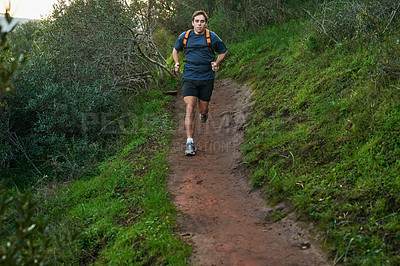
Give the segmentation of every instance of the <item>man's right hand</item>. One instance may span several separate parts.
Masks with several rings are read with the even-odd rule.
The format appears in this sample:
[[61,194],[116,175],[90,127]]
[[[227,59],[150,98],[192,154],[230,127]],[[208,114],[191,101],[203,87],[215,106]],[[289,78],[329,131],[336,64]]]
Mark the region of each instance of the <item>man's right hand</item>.
[[211,62],[212,69],[214,72],[218,70],[219,69],[219,65],[215,62]]

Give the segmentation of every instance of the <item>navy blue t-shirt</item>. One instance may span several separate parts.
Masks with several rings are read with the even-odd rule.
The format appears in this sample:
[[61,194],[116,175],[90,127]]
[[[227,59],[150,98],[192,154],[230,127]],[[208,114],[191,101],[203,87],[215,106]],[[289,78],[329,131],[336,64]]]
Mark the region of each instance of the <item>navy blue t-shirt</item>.
[[[186,79],[197,80],[209,80],[215,78],[215,73],[216,72],[212,71],[211,62],[214,61],[214,54],[208,49],[206,38],[206,34],[198,35],[194,33],[194,30],[192,30],[189,35],[186,46],[185,59],[187,61],[185,64],[182,77]],[[214,32],[210,31],[211,44],[213,48],[216,53],[221,54],[225,53],[228,49],[222,41]],[[175,49],[178,51],[182,51],[184,47],[183,42],[186,32],[183,32],[178,38],[175,44]],[[194,62],[198,64],[192,64],[189,62]]]

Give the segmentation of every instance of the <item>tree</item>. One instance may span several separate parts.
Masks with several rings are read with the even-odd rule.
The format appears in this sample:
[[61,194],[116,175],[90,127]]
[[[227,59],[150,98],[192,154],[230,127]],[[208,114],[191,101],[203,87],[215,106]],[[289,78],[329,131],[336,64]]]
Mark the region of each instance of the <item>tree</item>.
[[[40,265],[45,262],[47,256],[50,239],[47,233],[47,223],[40,217],[35,215],[35,210],[38,204],[34,202],[30,193],[23,194],[15,196],[10,195],[3,178],[0,184],[0,212],[1,230],[4,232],[5,227],[11,223],[15,226],[16,233],[12,237],[8,237],[4,240],[2,235],[2,242],[0,245],[0,263],[6,265]],[[1,109],[0,126],[0,139],[1,149],[7,149],[3,138],[4,134],[4,127],[3,119],[7,109],[7,105],[2,96],[7,93],[8,94],[12,92],[13,83],[13,79],[18,71],[23,58],[18,61],[13,59],[10,52],[7,40],[9,32],[2,32],[0,27],[0,85],[0,103],[2,103]],[[5,15],[6,20],[10,25],[12,18],[7,9]],[[12,207],[14,212],[9,211]]]
[[[15,162],[28,162],[32,167],[34,175],[30,183],[43,175],[43,168],[59,176],[68,176],[80,171],[87,161],[100,154],[108,141],[113,141],[121,135],[120,123],[129,123],[126,118],[131,99],[147,89],[149,85],[163,73],[174,75],[150,38],[154,24],[147,26],[134,5],[127,6],[122,0],[74,0],[67,3],[60,0],[56,6],[51,18],[40,23],[33,36],[29,62],[15,84],[15,92],[19,98],[9,98],[8,103],[10,112],[7,118],[7,140],[11,149],[2,154],[2,158],[8,166]],[[23,43],[16,34],[13,43]]]
[[[12,89],[12,79],[18,72],[20,65],[24,59],[23,54],[19,54],[18,61],[13,57],[11,53],[8,41],[8,37],[9,33],[8,31],[3,31],[0,25],[0,79],[1,83],[0,84],[0,97],[6,93],[11,93]],[[7,8],[5,15],[6,23],[11,24],[13,20],[9,13]],[[0,108],[5,106],[5,103],[0,101]],[[11,31],[16,27],[14,26],[10,31]]]
[[9,34],[10,45],[10,49],[14,55],[18,55],[22,50],[25,55],[29,56],[32,51],[34,43],[34,36],[36,31],[42,27],[42,21],[38,20],[31,20],[27,22],[19,25],[18,24],[14,31]]
[[[3,168],[7,163],[9,159],[12,150],[10,145],[7,140],[7,136],[9,127],[8,124],[9,110],[7,102],[5,98],[6,94],[13,94],[13,81],[16,77],[19,72],[21,66],[25,61],[24,54],[20,53],[15,54],[19,59],[15,59],[10,50],[8,39],[8,35],[15,27],[15,26],[10,29],[10,31],[2,31],[1,26],[0,27],[0,155],[0,167]],[[5,14],[5,18],[7,22],[10,26],[13,20],[9,13],[9,9],[7,7]]]

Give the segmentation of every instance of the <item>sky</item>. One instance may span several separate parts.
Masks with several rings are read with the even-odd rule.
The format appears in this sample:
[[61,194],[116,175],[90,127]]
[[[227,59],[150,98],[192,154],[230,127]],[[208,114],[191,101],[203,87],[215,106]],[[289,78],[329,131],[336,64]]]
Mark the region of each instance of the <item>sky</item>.
[[39,19],[45,17],[51,13],[53,8],[53,4],[57,3],[57,0],[0,0],[1,2],[0,9],[0,13],[5,13],[6,8],[11,1],[11,9],[10,14],[14,17],[22,18]]

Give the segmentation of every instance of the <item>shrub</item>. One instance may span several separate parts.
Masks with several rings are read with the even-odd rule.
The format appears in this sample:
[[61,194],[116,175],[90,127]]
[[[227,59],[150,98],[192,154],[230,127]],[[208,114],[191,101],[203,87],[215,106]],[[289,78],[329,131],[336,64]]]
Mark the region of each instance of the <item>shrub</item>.
[[[244,3],[243,1],[216,1],[215,8],[212,13],[210,24],[211,28],[215,31],[226,41],[231,42],[238,41],[245,32],[258,29],[264,25],[271,24],[281,23],[290,19],[302,17],[304,12],[299,11],[298,7],[289,3],[290,1],[281,0],[279,1],[269,1],[257,0],[255,1],[248,1]],[[233,31],[236,34],[232,34]]]
[[353,38],[362,39],[366,41],[380,37],[391,30],[396,29],[396,21],[400,21],[398,13],[400,6],[396,0],[371,0],[367,1],[345,0],[343,1],[324,1],[324,4],[319,5],[315,15],[308,14],[314,19],[316,30],[322,35],[337,43],[342,41],[347,38],[349,39]]
[[[4,180],[1,180],[0,187],[0,230],[3,242],[0,245],[0,263],[3,265],[40,265],[46,260],[50,238],[47,234],[47,224],[42,217],[36,215],[36,209],[37,203],[33,201],[30,193],[11,195],[8,188],[6,188]],[[0,78],[1,82],[0,93],[1,112],[0,129],[0,145],[2,154],[7,152],[10,148],[4,140],[4,136],[7,124],[4,123],[5,113],[3,109],[7,111],[7,103],[2,97],[6,93],[10,93],[13,86],[12,78],[16,73],[19,67],[18,61],[15,61],[10,55],[9,47],[7,43],[8,32],[2,32],[0,26]],[[12,20],[6,9],[6,19],[9,24]],[[2,155],[0,167],[2,167],[6,159]]]
[[311,29],[311,35],[317,37],[320,47],[331,42],[338,44],[351,40],[352,42],[375,47],[371,49],[371,56],[375,58],[377,65],[375,76],[376,82],[382,84],[394,78],[399,74],[400,48],[398,40],[395,36],[398,35],[398,24],[400,20],[400,4],[394,0],[371,0],[367,1],[346,0],[342,1],[325,1],[320,5],[315,14],[307,13],[313,18],[313,23],[309,25]]
[[[34,40],[35,46],[30,48],[30,60],[15,83],[15,92],[19,97],[7,97],[8,111],[2,122],[5,133],[1,139],[8,147],[0,157],[4,168],[23,168],[30,165],[33,170],[32,182],[50,173],[62,173],[61,177],[71,176],[71,172],[78,172],[88,160],[102,153],[107,143],[115,141],[122,132],[125,123],[131,123],[126,115],[129,111],[131,98],[142,92],[152,80],[152,74],[155,68],[136,53],[134,41],[140,43],[129,29],[138,30],[136,18],[132,10],[127,9],[120,1],[90,1],[76,0],[67,5],[62,2],[57,4],[51,20],[41,22],[34,30]],[[25,34],[16,34],[12,43],[16,45],[29,44],[32,40],[25,42]],[[14,176],[19,176],[21,172],[14,171]],[[29,183],[29,178],[20,182]],[[145,51],[151,54],[151,48]]]
[[[49,254],[51,238],[48,233],[48,227],[47,223],[42,216],[36,214],[37,204],[33,199],[30,193],[21,194],[14,197],[9,194],[7,189],[4,188],[4,184],[1,184],[0,191],[0,214],[2,225],[1,230],[3,240],[0,247],[0,263],[3,265],[43,265],[49,258]],[[3,239],[7,230],[4,226],[9,226],[13,234]]]
[[[13,89],[14,85],[13,80],[19,72],[21,66],[25,61],[24,54],[18,53],[13,57],[9,44],[9,35],[11,31],[3,31],[0,25],[0,168],[7,167],[10,160],[13,156],[12,148],[7,138],[9,126],[8,113],[8,104],[6,100],[6,96],[13,93]],[[6,9],[5,17],[6,23],[11,24],[12,18]]]
[[38,20],[32,20],[25,23],[18,25],[17,26],[14,31],[10,33],[9,37],[10,41],[10,49],[14,55],[18,55],[22,51],[28,56],[31,54],[34,37],[35,32],[40,29],[42,25],[42,21]]

